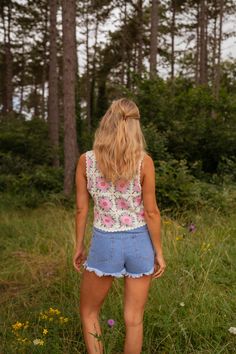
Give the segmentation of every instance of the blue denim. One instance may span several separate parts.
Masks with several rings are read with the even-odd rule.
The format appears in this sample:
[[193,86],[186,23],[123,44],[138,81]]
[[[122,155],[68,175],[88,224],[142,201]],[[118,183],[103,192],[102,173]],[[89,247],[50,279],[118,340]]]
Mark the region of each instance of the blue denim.
[[142,226],[131,230],[110,232],[101,230],[93,226],[93,233],[88,256],[86,260],[83,264],[84,268],[90,271],[94,271],[99,276],[110,275],[116,277],[120,277],[127,276],[136,278],[145,275],[153,274],[154,268],[155,250],[153,246],[147,225],[146,224]]

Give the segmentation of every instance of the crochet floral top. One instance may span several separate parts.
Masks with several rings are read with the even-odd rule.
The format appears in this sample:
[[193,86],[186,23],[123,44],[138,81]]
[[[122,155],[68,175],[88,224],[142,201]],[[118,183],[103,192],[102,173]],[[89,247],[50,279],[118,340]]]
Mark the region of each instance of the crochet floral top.
[[139,162],[137,175],[133,179],[128,182],[118,181],[115,184],[111,182],[107,182],[101,173],[98,169],[94,151],[92,150],[86,152],[86,166],[87,188],[94,202],[94,219],[93,226],[104,231],[121,231],[130,230],[145,225],[146,223],[144,216],[144,209],[142,197],[142,191],[140,181],[140,176],[141,166],[144,154]]

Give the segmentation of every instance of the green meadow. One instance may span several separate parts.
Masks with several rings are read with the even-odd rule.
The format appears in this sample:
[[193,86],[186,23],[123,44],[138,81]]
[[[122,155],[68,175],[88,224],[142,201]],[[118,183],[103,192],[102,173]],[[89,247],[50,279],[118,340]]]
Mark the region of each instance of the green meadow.
[[[153,279],[144,317],[144,331],[143,354],[172,354],[176,353],[221,354],[236,353],[236,336],[229,331],[229,327],[236,327],[236,209],[224,214],[213,208],[205,208],[197,212],[185,211],[169,215],[166,211],[162,211],[162,237],[167,266],[164,276],[159,279]],[[2,204],[1,210],[0,299],[1,313],[0,354],[34,353],[62,354],[86,353],[79,315],[79,294],[81,274],[77,273],[72,266],[72,259],[74,243],[74,209],[52,203],[45,203],[33,209],[13,207],[9,201]],[[123,278],[115,279],[101,310],[100,316],[103,333],[104,353],[122,354],[125,331],[123,316]],[[89,248],[92,226],[92,207],[91,207],[85,241],[87,248]],[[108,319],[114,319],[115,325],[111,328],[107,323]],[[191,232],[188,228],[189,223],[195,224],[195,230]]]

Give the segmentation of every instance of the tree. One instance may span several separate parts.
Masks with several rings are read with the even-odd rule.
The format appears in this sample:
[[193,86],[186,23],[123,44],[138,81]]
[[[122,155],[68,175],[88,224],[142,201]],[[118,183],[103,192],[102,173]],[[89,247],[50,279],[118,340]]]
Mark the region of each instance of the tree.
[[49,85],[48,108],[48,118],[49,134],[49,138],[50,144],[52,148],[53,156],[52,162],[53,166],[58,167],[59,165],[59,157],[58,153],[59,141],[59,123],[58,100],[58,87],[57,64],[57,29],[56,25],[57,9],[57,0],[50,0],[49,4],[50,8],[50,39],[49,74]]
[[78,153],[76,130],[75,103],[76,72],[76,30],[76,20],[75,22],[76,11],[75,0],[62,0],[62,15],[63,37],[63,100],[64,122],[64,193],[66,197],[69,197],[73,189],[75,170]]
[[158,10],[159,0],[152,0],[151,15],[151,30],[150,49],[150,75],[151,77],[156,75],[157,65],[157,49],[158,43],[157,39],[158,27]]
[[3,113],[8,113],[12,112],[13,106],[12,107],[13,101],[13,63],[12,46],[11,42],[12,20],[12,4],[11,0],[7,1],[1,1],[0,8],[1,16],[3,27],[3,44],[4,52],[3,57],[4,71],[3,80],[4,84],[3,85],[3,101],[2,99],[3,106],[3,110],[2,108]]

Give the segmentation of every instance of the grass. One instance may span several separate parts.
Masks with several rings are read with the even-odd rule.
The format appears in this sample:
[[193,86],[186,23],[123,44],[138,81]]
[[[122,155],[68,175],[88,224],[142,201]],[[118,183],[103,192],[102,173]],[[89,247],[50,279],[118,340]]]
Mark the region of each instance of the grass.
[[[213,353],[218,354],[235,353],[236,337],[227,330],[231,327],[236,327],[236,284],[235,280],[236,238],[236,216],[233,212],[228,215],[221,215],[217,211],[204,209],[196,213],[189,211],[170,217],[162,214],[162,238],[167,267],[165,274],[162,278],[153,280],[150,290],[144,318],[144,331],[143,354],[173,354],[177,353],[184,354],[191,353],[202,354]],[[83,340],[78,308],[79,304],[80,274],[75,272],[72,265],[72,258],[74,242],[74,210],[51,204],[46,204],[35,209],[17,209],[3,206],[1,212],[0,240],[1,244],[0,290],[1,294],[0,301],[1,311],[0,354],[36,353],[65,354],[86,353]],[[101,311],[101,322],[105,353],[114,354],[122,353],[125,330],[123,319],[123,279],[115,279]],[[46,342],[41,346],[23,344],[17,341],[11,326],[18,321],[25,324],[29,320],[29,327],[24,330],[20,329],[15,332],[26,333],[21,337],[43,338]],[[54,314],[51,322],[39,320],[40,312],[46,311],[51,307],[60,311],[60,316],[68,317],[68,322],[61,324],[56,319],[60,317]],[[92,230],[92,210],[90,210],[85,242],[88,249]],[[196,231],[192,233],[188,231],[187,226],[191,221],[196,225]],[[106,322],[111,318],[117,321],[111,329]],[[48,328],[48,334],[42,335],[43,328]]]

